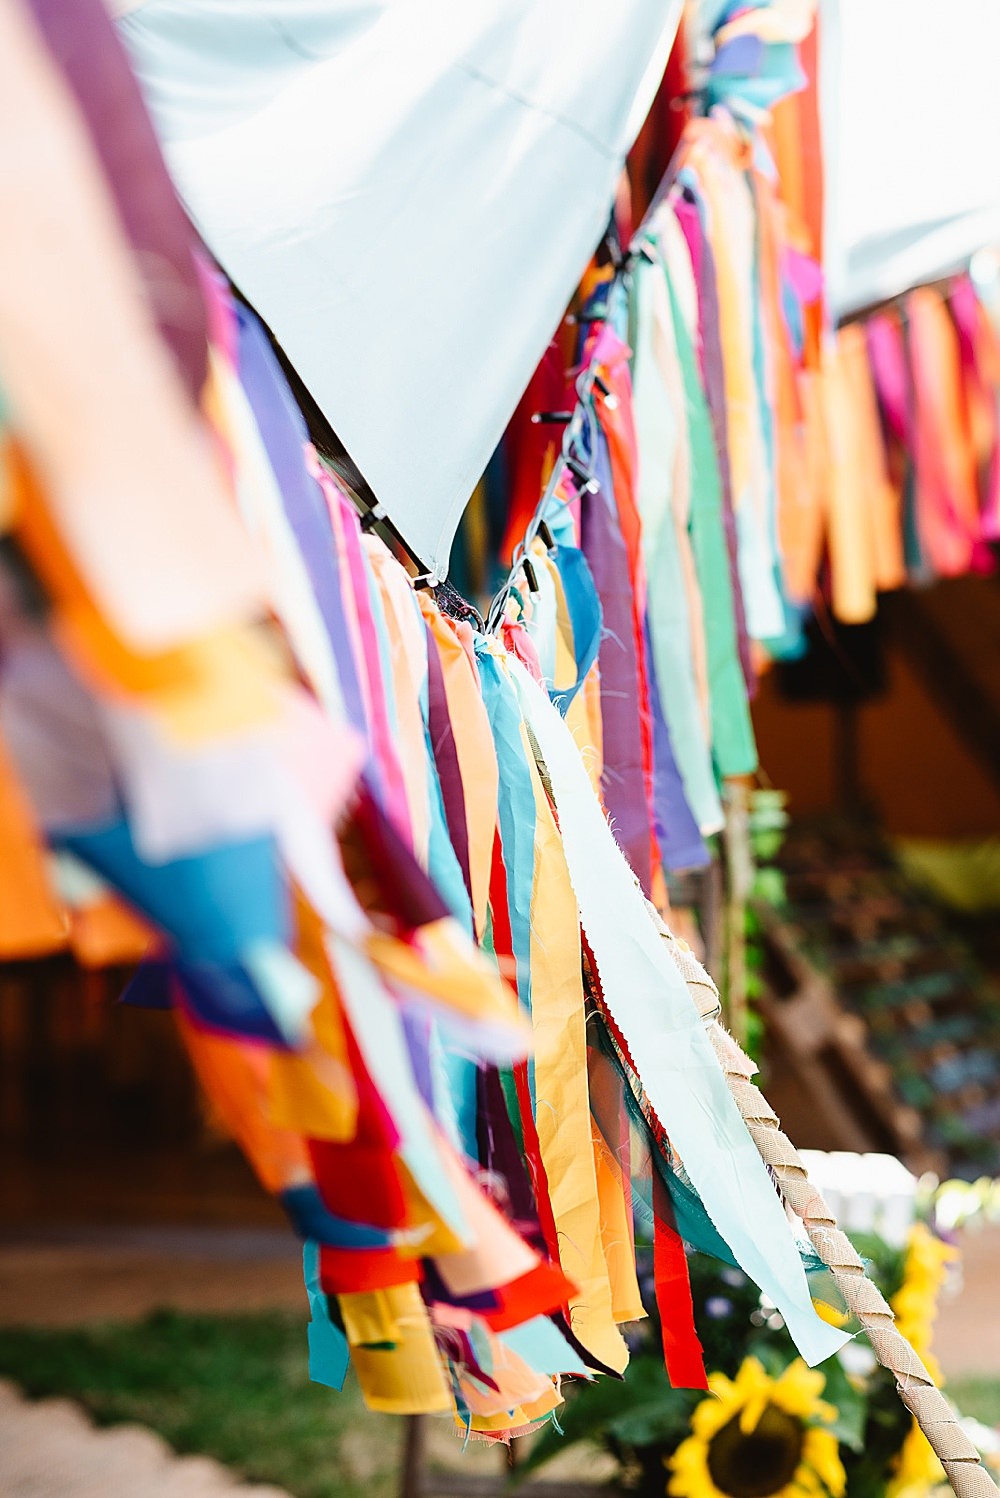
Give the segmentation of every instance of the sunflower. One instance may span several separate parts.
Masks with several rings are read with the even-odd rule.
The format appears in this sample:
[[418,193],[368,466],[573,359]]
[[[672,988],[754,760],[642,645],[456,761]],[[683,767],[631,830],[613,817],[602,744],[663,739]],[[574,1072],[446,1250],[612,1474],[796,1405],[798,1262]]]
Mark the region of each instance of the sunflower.
[[904,1266],[903,1282],[891,1302],[898,1330],[908,1340],[928,1367],[937,1382],[941,1382],[940,1370],[932,1357],[931,1348],[940,1292],[948,1277],[949,1267],[959,1256],[957,1250],[940,1239],[923,1223],[918,1223],[911,1229]]
[[809,1369],[801,1359],[794,1361],[776,1380],[770,1377],[756,1357],[746,1357],[734,1381],[717,1372],[708,1378],[712,1397],[698,1404],[691,1419],[692,1434],[682,1442],[667,1463],[671,1473],[667,1491],[676,1498],[822,1498],[843,1498],[846,1480],[835,1436],[818,1423],[827,1424],[837,1417],[835,1408],[819,1398],[825,1384],[824,1374]]
[[[931,1352],[931,1347],[940,1291],[948,1276],[948,1267],[958,1256],[957,1250],[943,1242],[921,1222],[911,1229],[904,1269],[903,1283],[891,1303],[898,1329],[911,1343],[937,1383],[942,1383],[941,1371]],[[888,1498],[925,1498],[946,1481],[943,1467],[923,1433],[914,1420],[897,1456],[894,1473],[887,1487]]]
[[887,1498],[928,1498],[934,1491],[948,1482],[942,1465],[926,1437],[915,1421],[911,1425],[895,1460],[894,1473],[886,1488]]

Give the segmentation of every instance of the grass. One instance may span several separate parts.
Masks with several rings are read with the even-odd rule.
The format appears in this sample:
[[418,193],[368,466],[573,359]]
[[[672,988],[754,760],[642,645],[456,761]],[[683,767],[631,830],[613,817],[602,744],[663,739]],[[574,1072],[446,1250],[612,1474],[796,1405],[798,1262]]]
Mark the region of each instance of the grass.
[[964,1416],[971,1417],[988,1426],[1000,1426],[1000,1378],[970,1375],[949,1380],[945,1391]]
[[136,1420],[156,1430],[179,1452],[212,1456],[247,1480],[278,1484],[297,1498],[368,1498],[395,1493],[403,1421],[366,1412],[352,1376],[342,1394],[308,1382],[305,1328],[301,1317],[277,1312],[221,1317],[185,1315],[161,1310],[139,1324],[95,1326],[77,1330],[0,1328],[0,1375],[14,1379],[30,1397],[57,1395],[76,1399],[99,1425]]

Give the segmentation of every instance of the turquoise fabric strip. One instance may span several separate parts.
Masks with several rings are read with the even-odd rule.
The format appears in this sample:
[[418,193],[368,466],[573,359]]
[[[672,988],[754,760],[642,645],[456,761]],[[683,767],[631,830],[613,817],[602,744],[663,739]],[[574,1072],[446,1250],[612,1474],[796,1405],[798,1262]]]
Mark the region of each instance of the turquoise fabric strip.
[[516,694],[502,666],[486,645],[477,640],[476,649],[483,693],[496,748],[499,771],[498,813],[500,835],[507,881],[508,906],[517,976],[518,993],[522,1006],[530,1012],[531,1000],[530,976],[531,904],[534,871],[535,807],[534,792],[521,733],[521,715]]
[[649,583],[648,614],[653,657],[661,699],[689,807],[702,834],[710,834],[722,827],[723,815],[694,672],[690,614],[673,510],[674,462],[677,439],[677,417],[655,355],[656,336],[671,337],[671,330],[657,321],[653,300],[653,277],[663,277],[663,267],[640,257],[635,269],[631,339],[633,351],[633,398],[637,443],[642,454],[638,494],[643,530],[643,549]]
[[339,1390],[343,1388],[349,1365],[349,1350],[347,1341],[342,1330],[331,1318],[328,1299],[321,1286],[319,1268],[319,1245],[313,1240],[306,1240],[303,1250],[304,1277],[310,1312],[310,1322],[308,1328],[309,1374],[312,1381]]
[[716,458],[711,417],[698,372],[695,349],[679,307],[676,294],[667,277],[677,351],[684,383],[692,471],[691,538],[704,607],[713,747],[718,772],[722,777],[753,773],[757,767],[757,754],[743,674],[739,657],[730,566],[725,531],[721,482]]

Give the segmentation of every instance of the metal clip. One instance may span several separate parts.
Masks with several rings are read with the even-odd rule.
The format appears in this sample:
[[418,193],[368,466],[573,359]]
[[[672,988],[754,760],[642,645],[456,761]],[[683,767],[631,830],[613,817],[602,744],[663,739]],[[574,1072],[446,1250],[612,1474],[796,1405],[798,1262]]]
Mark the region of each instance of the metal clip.
[[617,409],[619,405],[619,401],[617,395],[613,392],[600,375],[595,374],[593,378],[593,382],[604,398],[606,407],[611,410]]
[[551,425],[568,424],[572,419],[573,415],[571,411],[534,412],[530,419],[532,425]]
[[378,522],[387,518],[387,512],[381,503],[377,502],[360,517],[360,528],[365,533],[369,533]]
[[600,484],[594,475],[577,459],[572,455],[566,455],[564,460],[566,465],[586,493],[597,493],[600,489]]

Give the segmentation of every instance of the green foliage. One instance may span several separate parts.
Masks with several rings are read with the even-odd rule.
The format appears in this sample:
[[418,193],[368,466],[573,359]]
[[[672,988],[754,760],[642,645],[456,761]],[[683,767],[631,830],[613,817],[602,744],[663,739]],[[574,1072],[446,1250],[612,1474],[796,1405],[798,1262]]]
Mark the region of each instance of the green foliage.
[[826,1378],[823,1398],[837,1408],[838,1416],[831,1428],[842,1448],[852,1453],[860,1453],[864,1450],[867,1419],[867,1401],[863,1390],[851,1381],[838,1358],[834,1356],[821,1366]]
[[785,878],[782,872],[771,865],[784,843],[788,822],[785,794],[778,790],[758,788],[751,794],[749,810],[749,839],[753,868],[750,902],[743,906],[744,951],[745,961],[744,989],[745,1009],[741,1043],[752,1059],[759,1061],[764,1037],[763,1023],[754,1006],[763,989],[764,952],[761,923],[754,905],[780,908],[786,904]]
[[756,872],[754,887],[755,898],[762,902],[775,908],[780,908],[786,903],[786,890],[785,877],[779,869],[771,867],[759,867]]
[[561,1431],[550,1425],[540,1436],[527,1458],[516,1469],[515,1483],[562,1452],[575,1441],[600,1442],[617,1453],[627,1448],[676,1444],[682,1438],[698,1396],[688,1391],[673,1391],[666,1382],[662,1359],[654,1355],[633,1356],[625,1380],[602,1378],[591,1384],[577,1386],[558,1415]]
[[847,1498],[884,1498],[891,1462],[899,1451],[911,1425],[910,1416],[900,1401],[892,1380],[882,1369],[865,1381],[864,1412],[864,1437],[860,1449],[841,1447],[841,1455],[847,1477]]
[[[650,1317],[629,1334],[636,1347],[624,1383],[601,1381],[568,1389],[566,1407],[559,1415],[564,1437],[552,1428],[542,1436],[517,1475],[524,1476],[563,1451],[568,1443],[587,1441],[601,1446],[620,1462],[622,1486],[638,1494],[663,1495],[665,1459],[689,1433],[690,1416],[703,1394],[671,1389],[664,1370],[649,1274],[639,1276]],[[688,1258],[696,1321],[708,1368],[734,1378],[746,1355],[756,1356],[772,1377],[778,1377],[797,1355],[780,1318],[762,1306],[755,1285],[739,1271],[697,1252]],[[897,1396],[892,1378],[877,1366],[864,1378],[849,1374],[837,1356],[821,1366],[826,1382],[823,1398],[838,1410],[834,1426],[848,1480],[847,1498],[883,1498],[891,1460],[899,1450],[910,1426],[910,1417]],[[851,1235],[871,1277],[889,1299],[901,1288],[906,1252],[890,1246],[875,1234]],[[826,1274],[810,1274],[814,1294],[837,1301],[837,1293]]]
[[977,1376],[970,1376],[949,1382],[947,1390],[948,1396],[965,1415],[988,1426],[1000,1426],[1000,1379]]
[[875,1281],[885,1298],[891,1301],[902,1285],[905,1271],[906,1250],[889,1244],[875,1232],[853,1231],[849,1235],[854,1246],[864,1261],[867,1275]]
[[[787,797],[783,791],[772,789],[758,788],[752,793],[750,805],[750,836],[752,853],[757,864],[766,863],[776,857],[784,841],[788,824],[788,816],[786,808]],[[761,890],[757,888],[756,892],[760,898],[767,898]]]

